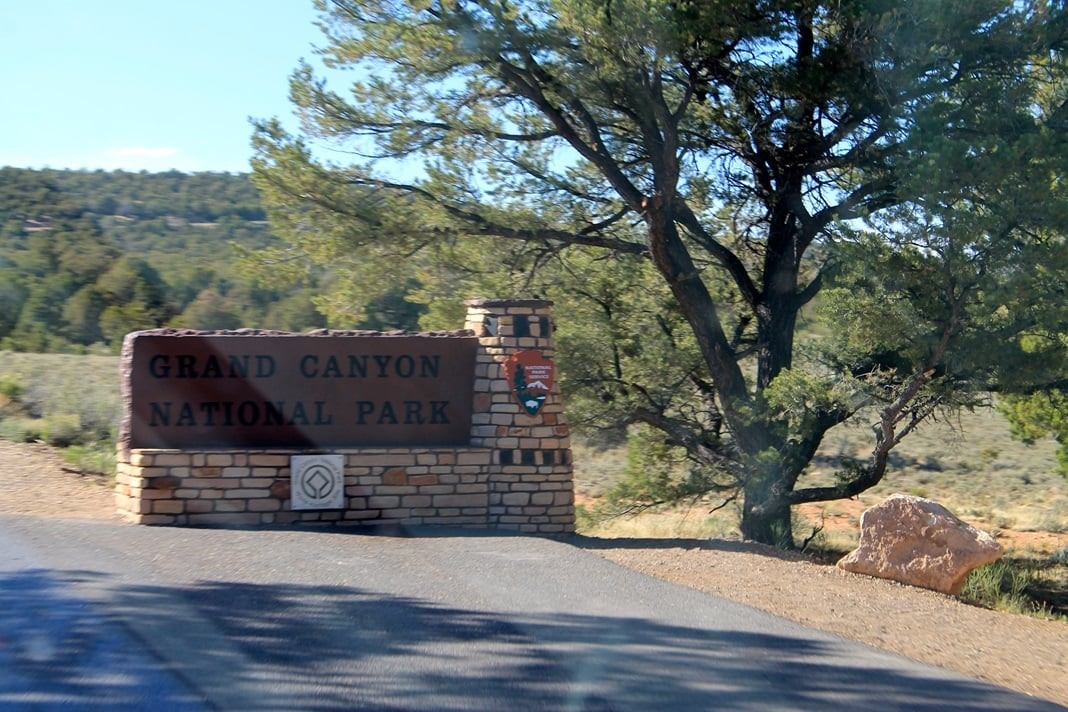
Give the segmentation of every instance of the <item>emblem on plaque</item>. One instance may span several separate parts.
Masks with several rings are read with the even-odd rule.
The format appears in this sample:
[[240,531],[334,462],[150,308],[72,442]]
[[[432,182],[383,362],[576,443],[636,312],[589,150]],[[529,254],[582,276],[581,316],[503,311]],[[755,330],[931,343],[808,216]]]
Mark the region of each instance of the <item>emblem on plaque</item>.
[[291,456],[291,510],[326,509],[344,509],[344,456],[340,455]]
[[554,371],[554,363],[547,359],[541,351],[524,351],[513,354],[504,363],[505,374],[512,391],[519,403],[527,414],[534,415],[540,411],[553,387]]

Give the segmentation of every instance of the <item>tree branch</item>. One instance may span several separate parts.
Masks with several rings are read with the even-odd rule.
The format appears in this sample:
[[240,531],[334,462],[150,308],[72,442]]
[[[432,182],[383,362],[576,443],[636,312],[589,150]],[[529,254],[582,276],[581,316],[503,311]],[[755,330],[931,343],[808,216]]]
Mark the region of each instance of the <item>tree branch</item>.
[[729,273],[741,292],[743,298],[750,307],[755,309],[759,303],[761,298],[760,293],[741,260],[730,250],[716,240],[707,231],[685,201],[680,196],[675,203],[675,214],[681,224],[714,259],[718,263]]
[[549,228],[525,230],[503,225],[489,220],[477,213],[444,202],[428,191],[418,186],[362,177],[355,177],[348,180],[350,184],[397,191],[405,194],[416,195],[437,205],[462,222],[470,226],[469,233],[487,235],[523,241],[556,241],[564,243],[602,248],[618,253],[647,256],[648,250],[644,244],[601,237],[590,234],[572,232]]

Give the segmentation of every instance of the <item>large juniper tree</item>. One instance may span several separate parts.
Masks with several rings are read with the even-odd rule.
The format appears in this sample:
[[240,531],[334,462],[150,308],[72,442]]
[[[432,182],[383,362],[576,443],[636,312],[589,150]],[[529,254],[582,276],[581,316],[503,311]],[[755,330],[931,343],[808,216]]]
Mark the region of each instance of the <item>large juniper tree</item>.
[[[578,360],[568,379],[624,422],[645,422],[711,474],[704,487],[736,487],[743,494],[742,529],[747,538],[790,547],[790,506],[852,496],[881,481],[890,451],[923,418],[997,384],[1007,363],[1019,361],[1021,336],[1049,327],[1050,310],[1033,310],[1063,276],[1064,3],[1008,0],[336,0],[321,3],[326,74],[303,64],[292,77],[292,97],[302,119],[302,137],[269,120],[258,125],[255,177],[295,254],[335,267],[372,264],[386,276],[411,263],[436,264],[451,250],[552,265],[561,293],[588,299],[590,320],[610,327],[584,343],[603,352]],[[875,424],[869,457],[843,465],[833,485],[809,486],[801,478],[828,430],[862,416]],[[824,320],[799,342],[799,324],[810,312]],[[342,148],[343,154],[313,151],[311,145]]]

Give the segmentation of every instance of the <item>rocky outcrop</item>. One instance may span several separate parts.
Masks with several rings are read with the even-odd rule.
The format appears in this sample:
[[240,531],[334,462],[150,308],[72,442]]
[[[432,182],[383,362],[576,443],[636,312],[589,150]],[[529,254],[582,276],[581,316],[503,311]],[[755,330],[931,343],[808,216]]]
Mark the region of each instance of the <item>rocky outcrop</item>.
[[888,579],[953,595],[960,593],[968,574],[977,567],[998,560],[1003,550],[991,535],[976,529],[958,518],[941,505],[931,500],[905,494],[895,494],[862,514],[860,541],[858,548],[841,559],[837,566],[847,571]]

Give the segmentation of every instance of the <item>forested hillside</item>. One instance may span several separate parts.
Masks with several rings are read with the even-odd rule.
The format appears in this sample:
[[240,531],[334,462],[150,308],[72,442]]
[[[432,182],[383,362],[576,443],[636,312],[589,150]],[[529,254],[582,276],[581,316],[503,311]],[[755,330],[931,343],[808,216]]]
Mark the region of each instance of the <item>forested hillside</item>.
[[255,251],[276,243],[267,224],[258,194],[245,175],[86,171],[34,170],[0,167],[0,348],[21,351],[114,351],[128,331],[161,326],[177,326],[206,329],[247,327],[302,330],[326,325],[311,301],[321,281],[310,274],[303,284],[271,288],[261,287],[241,265],[239,248]]

